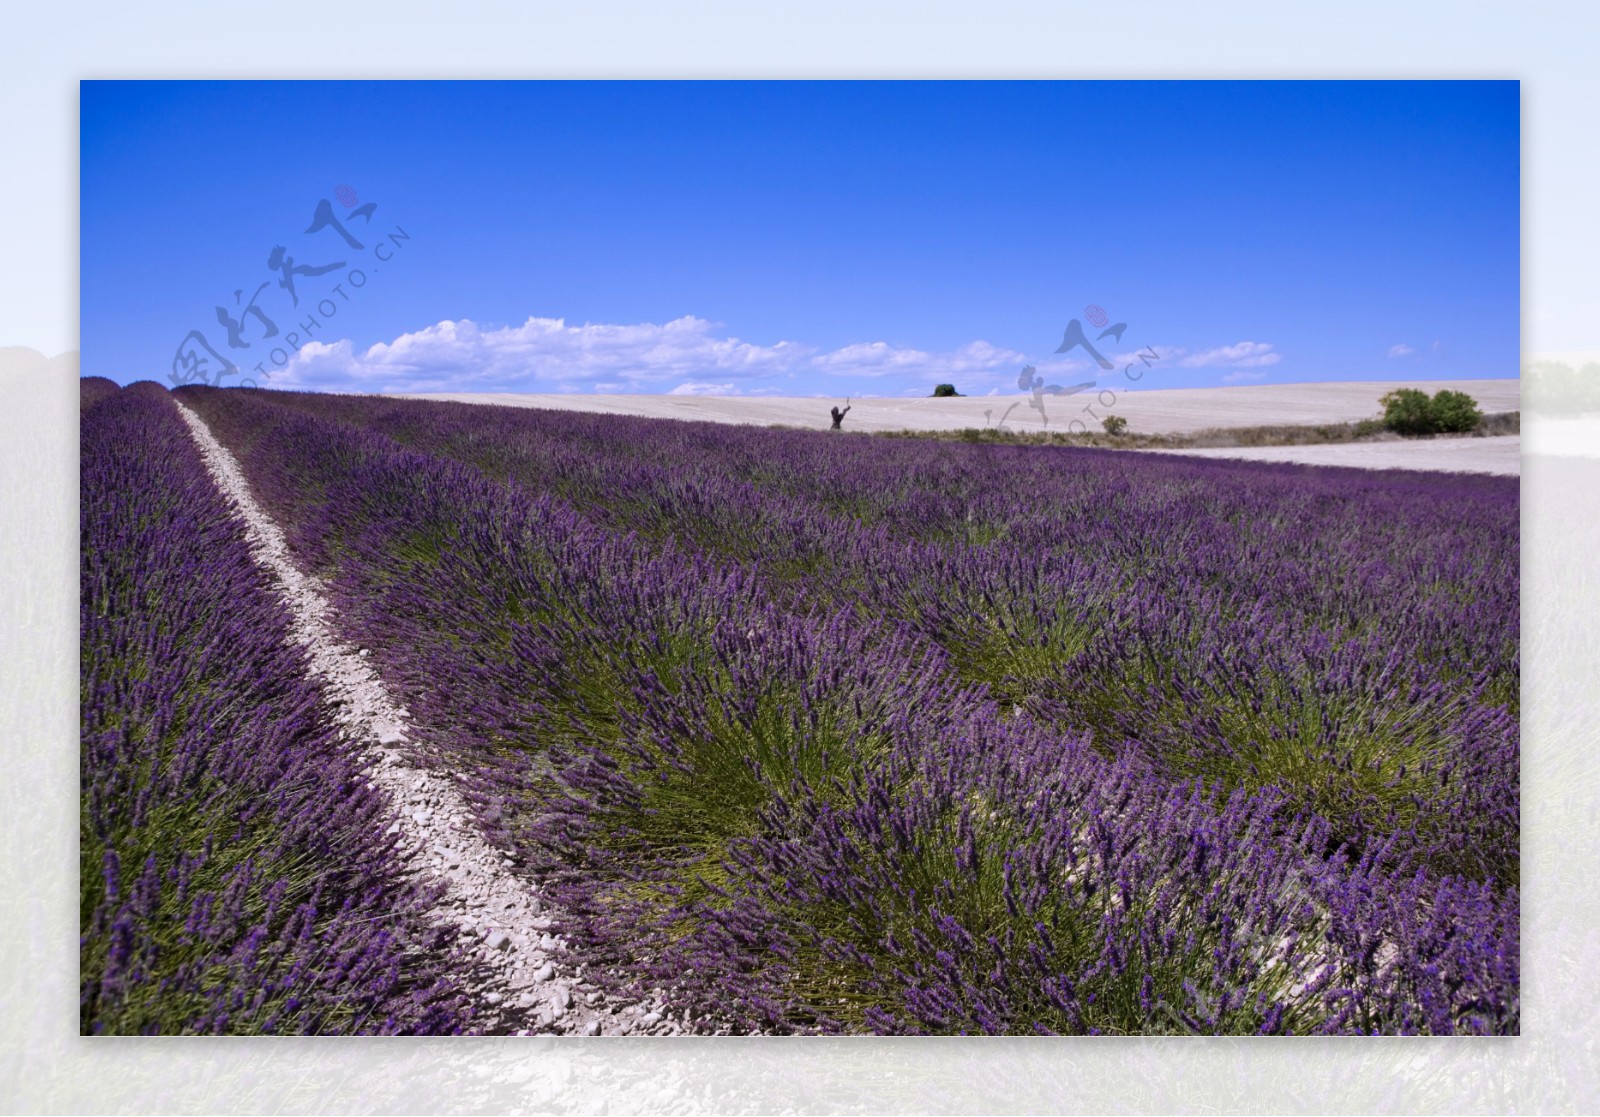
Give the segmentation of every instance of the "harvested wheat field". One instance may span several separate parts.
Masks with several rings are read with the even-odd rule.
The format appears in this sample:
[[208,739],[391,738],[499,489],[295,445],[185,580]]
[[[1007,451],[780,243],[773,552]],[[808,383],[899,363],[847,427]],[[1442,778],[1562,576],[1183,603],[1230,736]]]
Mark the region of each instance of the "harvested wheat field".
[[[1412,387],[1431,393],[1444,389],[1463,391],[1475,397],[1484,413],[1520,410],[1520,380],[1512,378],[1440,381],[1365,381],[1117,391],[1109,411],[1126,419],[1132,432],[1159,434],[1275,424],[1300,425],[1357,421],[1379,415],[1378,398],[1393,388]],[[809,397],[483,393],[431,393],[405,397],[660,418],[675,418],[731,423],[827,428],[833,399]],[[1025,395],[942,398],[854,398],[844,429],[872,432],[906,430],[951,431],[994,424],[1018,401],[1007,422],[1008,428],[1024,432],[1043,428],[1037,412],[1029,410]],[[1102,415],[1109,410],[1088,393],[1045,397],[1050,429],[1063,429],[1089,405]]]

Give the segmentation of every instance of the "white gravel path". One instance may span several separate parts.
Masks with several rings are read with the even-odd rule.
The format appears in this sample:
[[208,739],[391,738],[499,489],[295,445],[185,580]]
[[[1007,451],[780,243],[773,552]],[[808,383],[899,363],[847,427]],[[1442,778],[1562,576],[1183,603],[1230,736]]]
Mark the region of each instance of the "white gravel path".
[[1440,438],[1399,441],[1319,444],[1296,446],[1194,448],[1160,451],[1180,455],[1385,470],[1414,470],[1515,475],[1520,474],[1521,438],[1517,435]]
[[292,637],[308,652],[312,671],[321,678],[331,705],[330,716],[367,759],[372,786],[389,796],[395,817],[388,832],[396,835],[409,870],[426,879],[443,882],[445,889],[435,914],[441,922],[459,927],[470,945],[475,965],[462,979],[477,1004],[482,1029],[493,1033],[670,1034],[679,1030],[661,1004],[616,1005],[584,981],[582,968],[566,958],[567,940],[552,930],[559,923],[536,887],[512,871],[513,857],[490,846],[475,832],[468,805],[447,779],[411,764],[407,709],[390,694],[366,660],[369,652],[341,642],[335,633],[322,583],[294,566],[282,531],[255,501],[237,461],[195,413],[179,403],[179,410],[201,451],[208,471],[244,522],[254,557],[273,576],[293,617]]

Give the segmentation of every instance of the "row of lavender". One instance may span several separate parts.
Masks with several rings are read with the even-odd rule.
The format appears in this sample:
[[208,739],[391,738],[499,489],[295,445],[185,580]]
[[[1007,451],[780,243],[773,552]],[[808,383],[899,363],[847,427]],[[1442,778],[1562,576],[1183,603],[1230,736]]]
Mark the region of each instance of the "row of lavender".
[[1300,807],[1319,813],[1354,850],[1374,840],[1398,841],[1425,866],[1514,886],[1519,865],[1517,488],[1511,479],[1407,475],[1121,456],[1106,452],[918,443],[360,397],[280,396],[281,403],[385,433],[414,448],[467,463],[533,491],[558,494],[613,531],[643,531],[761,571],[776,599],[845,608],[903,622],[948,652],[962,676],[1065,732],[1089,731],[1103,753],[1135,755],[1172,777],[1203,775],[1233,788],[1274,785]]
[[[780,551],[784,514],[841,538],[819,542],[840,593],[808,606],[795,581],[811,563],[757,553],[741,563],[690,529],[636,535],[590,505],[581,512],[546,488],[583,500],[582,477],[613,486],[615,440],[548,456],[549,473],[502,458],[487,471],[455,462],[482,412],[457,413],[458,436],[422,454],[376,431],[303,413],[313,409],[358,419],[360,403],[186,389],[183,394],[241,457],[254,489],[288,530],[300,560],[328,577],[347,636],[373,648],[376,666],[406,699],[438,765],[466,787],[487,835],[554,880],[592,973],[625,990],[667,985],[676,1003],[747,1027],[900,1031],[1514,1031],[1518,1022],[1516,889],[1420,871],[1413,832],[1395,827],[1355,843],[1269,780],[1230,789],[1166,770],[1138,748],[1110,748],[994,694],[919,618],[939,587],[895,559],[938,557],[885,526],[824,508],[813,494],[771,491],[771,499],[805,501],[762,523]],[[630,465],[643,490],[612,489],[608,507],[650,510],[663,499],[647,469]],[[977,569],[994,548],[945,539],[920,544]],[[927,601],[868,611],[896,586],[926,586]],[[368,415],[414,443],[430,420],[413,404],[404,428]],[[691,493],[669,508],[704,506]]]
[[154,383],[123,388],[93,378],[83,383],[81,425],[81,1028],[85,1034],[344,1034],[456,1032],[468,1026],[467,1006],[451,980],[453,940],[424,917],[432,897],[405,882],[387,827],[386,806],[325,720],[323,696],[307,676],[307,659],[289,641],[289,615],[251,558],[243,529],[211,482],[172,399]]

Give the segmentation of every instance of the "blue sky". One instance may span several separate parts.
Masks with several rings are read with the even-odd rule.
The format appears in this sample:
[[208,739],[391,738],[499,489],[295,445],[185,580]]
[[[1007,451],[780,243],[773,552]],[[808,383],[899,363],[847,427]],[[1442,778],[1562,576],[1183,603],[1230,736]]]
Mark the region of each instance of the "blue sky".
[[[1119,380],[1134,353],[1156,354],[1141,388],[1325,380],[1512,377],[1519,367],[1519,92],[1517,82],[561,83],[84,82],[81,88],[81,341],[83,373],[128,381],[233,367],[266,386],[347,390],[671,391],[790,395],[923,395],[942,380],[969,394],[1015,393],[1023,364],[1064,383]],[[1082,349],[1054,354],[1075,317],[1114,370],[1099,368]],[[1100,341],[1094,306],[1126,330]]]

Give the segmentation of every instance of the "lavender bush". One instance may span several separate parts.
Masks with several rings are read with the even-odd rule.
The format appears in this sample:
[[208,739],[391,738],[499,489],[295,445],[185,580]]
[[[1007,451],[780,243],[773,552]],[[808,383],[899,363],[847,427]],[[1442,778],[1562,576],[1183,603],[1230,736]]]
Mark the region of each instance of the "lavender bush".
[[326,719],[323,695],[307,676],[307,660],[289,640],[287,612],[250,556],[243,529],[211,482],[176,408],[163,387],[145,382],[120,391],[106,381],[85,383],[81,433],[81,1026],[83,1033],[455,1033],[471,1024],[453,980],[453,937],[426,921],[431,895],[406,884],[389,836],[386,806]]

